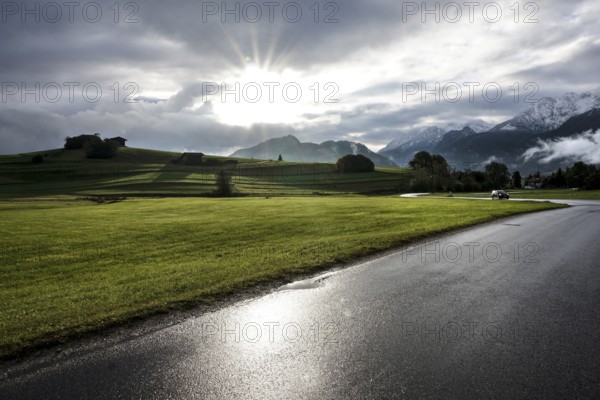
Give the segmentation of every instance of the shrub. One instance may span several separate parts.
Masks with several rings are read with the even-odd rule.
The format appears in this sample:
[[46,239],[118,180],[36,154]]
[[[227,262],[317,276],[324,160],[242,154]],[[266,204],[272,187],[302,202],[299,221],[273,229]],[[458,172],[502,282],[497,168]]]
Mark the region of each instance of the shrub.
[[373,172],[375,168],[374,163],[368,158],[362,155],[347,155],[337,160],[337,171],[343,173]]
[[217,189],[215,194],[220,197],[230,197],[233,193],[233,188],[231,182],[231,177],[226,170],[222,169],[216,174],[216,183]]
[[66,137],[65,142],[64,149],[70,150],[77,149],[81,149],[85,148],[88,144],[93,143],[97,143],[102,141],[98,133],[93,135],[81,135],[74,137]]
[[100,141],[91,143],[87,143],[85,147],[86,153],[86,157],[92,159],[108,159],[114,157],[117,153],[119,147],[118,143],[113,141],[108,140],[106,141]]
[[85,201],[89,201],[94,202],[98,204],[111,204],[127,200],[127,198],[125,197],[113,196],[96,196],[94,197],[86,197],[80,198],[80,200]]
[[40,163],[44,161],[44,157],[41,154],[37,154],[32,157],[32,163]]

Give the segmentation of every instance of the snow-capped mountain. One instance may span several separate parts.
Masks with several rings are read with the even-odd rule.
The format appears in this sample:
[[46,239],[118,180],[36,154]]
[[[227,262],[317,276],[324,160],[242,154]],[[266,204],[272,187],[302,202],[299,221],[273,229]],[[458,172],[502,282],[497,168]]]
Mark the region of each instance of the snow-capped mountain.
[[462,124],[451,123],[447,125],[443,128],[446,132],[455,131],[460,131],[467,127],[476,133],[479,133],[488,131],[494,126],[486,121],[480,119],[476,119]]
[[454,130],[449,132],[445,134],[441,141],[436,145],[435,149],[441,148],[442,149],[446,149],[450,147],[457,142],[459,142],[464,139],[473,136],[480,132],[475,132],[470,126],[466,126],[461,129]]
[[381,154],[388,152],[397,148],[401,146],[406,143],[412,142],[416,140],[422,139],[429,140],[429,138],[434,138],[445,133],[442,129],[436,126],[432,126],[428,127],[415,129],[403,134],[392,141],[382,149],[378,152]]
[[[597,132],[600,128],[600,108],[596,108],[582,114],[573,116],[555,129],[541,132],[518,130],[504,130],[490,131],[478,134],[471,134],[463,135],[459,132],[451,132],[445,135],[443,139],[431,152],[443,155],[449,163],[457,165],[482,165],[492,158],[509,165],[523,165],[527,162],[527,168],[532,169],[548,170],[557,169],[564,160],[558,159],[549,164],[543,161],[543,151],[538,151],[541,143],[552,143],[562,140],[562,143],[577,143],[577,137],[586,132]],[[564,153],[572,152],[581,145],[581,141],[577,146],[572,146]],[[564,166],[579,160],[570,157]],[[523,158],[524,154],[538,154],[534,157]],[[590,141],[589,146],[594,146]]]
[[378,153],[389,158],[399,165],[406,165],[417,151],[432,151],[444,138],[448,133],[460,131],[461,137],[488,131],[493,125],[481,120],[475,120],[461,124],[452,123],[446,125],[442,128],[436,126],[430,127],[415,131],[396,139]]
[[408,144],[410,145],[418,142],[427,143],[436,142],[440,140],[446,132],[443,129],[436,126],[427,127],[416,129],[402,135],[391,142],[384,148],[379,151],[380,154],[393,150],[403,145]]
[[404,145],[404,147],[410,147],[419,146],[432,147],[441,141],[444,135],[449,132],[461,130],[466,127],[470,128],[476,133],[488,131],[494,126],[480,119],[475,120],[460,124],[456,123],[450,123],[441,127],[435,126],[431,126],[423,128],[418,128],[404,134],[390,142],[388,145],[379,151],[380,154],[387,153]]
[[513,118],[494,127],[491,131],[512,131],[516,130],[539,131],[545,131],[555,129],[573,116],[579,115],[596,108],[600,108],[600,91],[597,92],[569,93],[556,97],[544,97],[538,102],[523,111]]

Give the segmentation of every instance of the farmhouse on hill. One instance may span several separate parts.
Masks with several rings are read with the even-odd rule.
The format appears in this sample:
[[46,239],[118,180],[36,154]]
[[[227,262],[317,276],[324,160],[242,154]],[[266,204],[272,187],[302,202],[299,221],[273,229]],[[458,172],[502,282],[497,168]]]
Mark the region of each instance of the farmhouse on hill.
[[119,137],[116,137],[108,139],[108,140],[116,142],[122,147],[126,147],[126,141],[128,140],[122,137],[118,136]]
[[181,155],[175,162],[177,164],[182,164],[186,165],[199,166],[203,165],[204,156],[206,156],[202,153],[194,153],[186,152]]

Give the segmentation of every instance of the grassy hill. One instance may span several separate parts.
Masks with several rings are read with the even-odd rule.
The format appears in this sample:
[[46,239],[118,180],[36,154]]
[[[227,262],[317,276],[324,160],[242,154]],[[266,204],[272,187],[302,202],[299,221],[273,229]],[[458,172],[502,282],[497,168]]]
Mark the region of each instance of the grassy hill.
[[[215,173],[221,168],[211,167],[179,165],[171,162],[179,157],[179,153],[130,148],[120,148],[116,157],[109,160],[87,160],[82,150],[68,150],[58,149],[26,154],[0,156],[0,185],[2,198],[37,197],[86,196],[173,197],[210,195],[215,188]],[[409,170],[397,168],[378,168],[374,173],[360,174],[337,174],[334,164],[320,163],[298,163],[227,158],[207,155],[208,159],[231,160],[239,161],[237,167],[229,167],[237,193],[241,195],[294,195],[368,193],[396,193],[407,188],[411,177]],[[30,160],[34,154],[44,155],[44,162],[35,164]]]

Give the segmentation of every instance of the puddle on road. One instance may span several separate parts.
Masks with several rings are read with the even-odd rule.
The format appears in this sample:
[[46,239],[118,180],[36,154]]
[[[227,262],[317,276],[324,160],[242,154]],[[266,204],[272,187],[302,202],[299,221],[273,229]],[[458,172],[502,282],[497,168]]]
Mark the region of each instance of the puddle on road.
[[303,290],[307,290],[316,289],[325,286],[325,280],[333,276],[333,272],[319,277],[300,281],[295,282],[285,285],[281,287],[276,291],[280,292],[282,291]]

